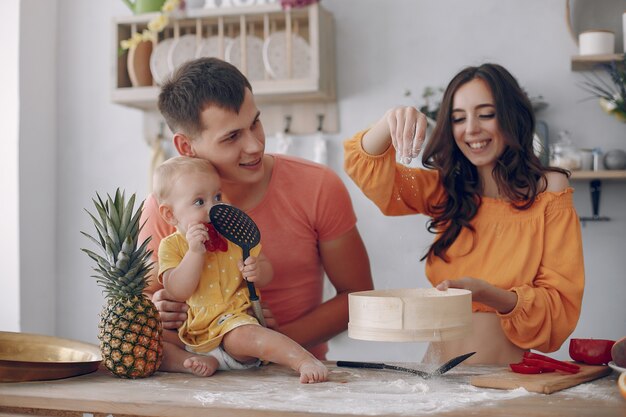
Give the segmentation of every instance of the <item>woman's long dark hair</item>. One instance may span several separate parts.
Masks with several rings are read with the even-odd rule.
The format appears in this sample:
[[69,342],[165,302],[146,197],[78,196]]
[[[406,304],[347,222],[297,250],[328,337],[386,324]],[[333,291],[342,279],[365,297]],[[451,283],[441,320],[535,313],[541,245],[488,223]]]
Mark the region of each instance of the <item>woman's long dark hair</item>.
[[498,159],[493,173],[499,192],[508,198],[517,209],[524,210],[532,206],[538,194],[545,190],[547,182],[545,173],[552,171],[561,172],[569,176],[569,172],[561,169],[543,166],[539,159],[533,152],[533,139],[535,127],[535,119],[530,100],[512,75],[501,65],[487,63],[477,67],[466,67],[451,80],[444,94],[437,120],[437,124],[423,154],[424,167],[438,170],[446,194],[442,202],[430,205],[433,215],[427,226],[429,232],[439,235],[422,259],[437,256],[447,262],[446,252],[459,235],[463,227],[475,232],[470,222],[475,216],[481,203],[482,184],[476,168],[463,154],[456,144],[452,130],[452,106],[454,95],[461,86],[474,79],[479,78],[486,82],[490,88],[495,102],[496,119],[505,141],[505,150]]

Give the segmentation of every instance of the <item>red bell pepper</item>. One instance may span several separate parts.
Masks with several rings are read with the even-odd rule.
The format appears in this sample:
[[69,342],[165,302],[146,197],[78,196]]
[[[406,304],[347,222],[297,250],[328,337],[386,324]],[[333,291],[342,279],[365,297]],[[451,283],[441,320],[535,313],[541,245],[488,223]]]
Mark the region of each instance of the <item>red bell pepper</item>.
[[611,350],[615,342],[614,340],[592,339],[570,339],[569,351],[570,357],[576,361],[585,363],[591,365],[597,365],[608,364],[612,359]]
[[523,356],[522,362],[509,365],[513,372],[525,374],[535,374],[559,371],[569,373],[576,373],[580,370],[579,366],[574,364],[557,360],[544,355],[529,352],[525,352]]

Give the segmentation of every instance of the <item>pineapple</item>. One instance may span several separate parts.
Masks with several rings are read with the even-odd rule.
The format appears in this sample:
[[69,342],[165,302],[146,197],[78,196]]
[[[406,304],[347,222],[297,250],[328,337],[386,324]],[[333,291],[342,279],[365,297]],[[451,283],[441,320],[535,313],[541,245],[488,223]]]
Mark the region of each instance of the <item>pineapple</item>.
[[116,376],[126,378],[138,378],[150,376],[159,368],[162,358],[162,330],[160,318],[156,308],[149,298],[142,293],[147,283],[146,276],[152,267],[150,260],[151,251],[147,250],[148,238],[138,249],[139,220],[143,206],[142,202],[134,214],[135,193],[126,204],[124,194],[117,189],[114,200],[108,194],[106,202],[96,193],[98,201],[93,200],[99,216],[99,219],[86,209],[94,223],[99,240],[84,232],[80,232],[98,245],[104,257],[86,249],[81,249],[98,265],[93,269],[98,274],[93,276],[102,287],[107,301],[100,316],[99,331],[100,348],[105,366]]

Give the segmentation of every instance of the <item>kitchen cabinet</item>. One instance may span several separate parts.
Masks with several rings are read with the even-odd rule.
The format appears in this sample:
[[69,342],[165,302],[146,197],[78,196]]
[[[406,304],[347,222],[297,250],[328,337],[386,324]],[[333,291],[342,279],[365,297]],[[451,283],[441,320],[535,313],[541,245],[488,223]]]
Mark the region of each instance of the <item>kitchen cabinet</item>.
[[[330,373],[328,382],[316,384],[299,384],[297,373],[285,367],[271,365],[252,370],[221,372],[206,378],[177,373],[158,373],[149,378],[134,380],[119,379],[102,370],[86,375],[54,381],[15,383],[0,383],[0,415],[77,416],[165,416],[169,417],[220,416],[338,416],[369,415],[376,416],[427,415],[466,416],[470,414],[484,416],[562,416],[611,417],[624,415],[624,402],[616,382],[618,373],[547,395],[529,392],[523,389],[501,390],[476,387],[470,384],[473,377],[508,371],[506,367],[461,365],[444,375],[427,380],[409,374],[380,370],[339,368],[332,362],[327,362]],[[405,366],[427,369],[423,364],[413,363]],[[532,379],[535,375],[525,375]]]

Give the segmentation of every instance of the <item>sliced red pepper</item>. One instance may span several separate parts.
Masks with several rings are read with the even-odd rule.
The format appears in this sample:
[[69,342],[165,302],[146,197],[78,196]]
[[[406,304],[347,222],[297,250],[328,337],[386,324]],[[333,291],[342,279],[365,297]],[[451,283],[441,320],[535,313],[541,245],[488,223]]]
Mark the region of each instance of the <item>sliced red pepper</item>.
[[550,369],[537,366],[528,365],[523,362],[516,363],[508,364],[513,372],[523,374],[537,374],[550,372],[554,372],[554,369]]
[[[580,368],[578,365],[568,362],[560,361],[547,356],[531,352],[525,352],[523,355],[523,363],[526,363],[528,359],[532,361],[534,360],[543,361],[544,363],[552,365],[553,368],[567,373],[575,373],[579,372]],[[530,362],[529,365],[533,365]]]

